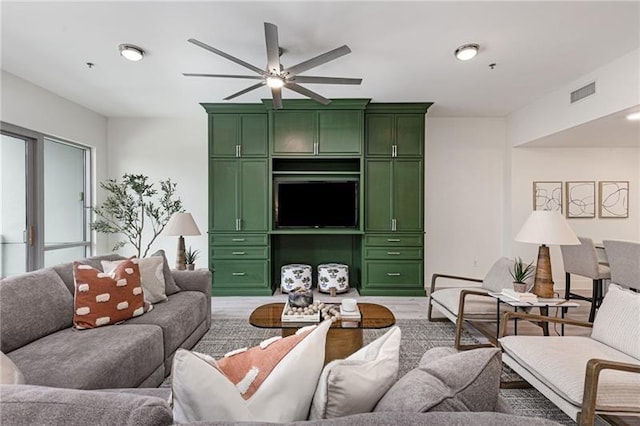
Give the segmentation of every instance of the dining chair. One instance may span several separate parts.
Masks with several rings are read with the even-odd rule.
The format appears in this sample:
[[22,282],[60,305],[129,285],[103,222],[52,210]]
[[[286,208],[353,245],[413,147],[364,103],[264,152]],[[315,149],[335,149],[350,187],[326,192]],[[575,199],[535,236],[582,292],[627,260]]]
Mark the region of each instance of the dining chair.
[[[603,280],[611,278],[610,267],[599,263],[597,252],[592,239],[578,236],[581,245],[560,245],[561,249],[565,273],[565,300],[576,299],[588,301],[591,305],[589,316],[589,322],[593,322],[597,308],[599,307],[603,297]],[[571,274],[587,277],[592,279],[592,293],[591,297],[585,296],[571,292]]]
[[636,292],[640,290],[640,242],[616,240],[605,240],[603,242],[611,270],[611,281],[619,285],[635,290]]

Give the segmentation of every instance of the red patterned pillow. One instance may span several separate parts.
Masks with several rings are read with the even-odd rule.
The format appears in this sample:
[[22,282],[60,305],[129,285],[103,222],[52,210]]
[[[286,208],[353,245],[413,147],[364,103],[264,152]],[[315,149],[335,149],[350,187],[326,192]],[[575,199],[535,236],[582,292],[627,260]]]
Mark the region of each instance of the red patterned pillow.
[[141,315],[145,312],[144,297],[140,281],[139,266],[130,260],[126,260],[115,268],[111,273],[105,273],[85,264],[74,262],[75,295],[74,300],[74,324],[76,328],[81,329],[93,328],[105,325],[118,323],[132,317]]

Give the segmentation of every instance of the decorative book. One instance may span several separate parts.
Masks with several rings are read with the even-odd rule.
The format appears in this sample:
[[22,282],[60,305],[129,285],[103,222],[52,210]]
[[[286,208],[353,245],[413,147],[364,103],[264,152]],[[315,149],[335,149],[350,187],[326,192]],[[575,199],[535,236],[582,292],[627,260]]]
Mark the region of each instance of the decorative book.
[[536,303],[538,302],[538,298],[535,294],[526,292],[522,293],[517,292],[511,289],[502,289],[501,294],[502,295],[512,300],[523,302]]

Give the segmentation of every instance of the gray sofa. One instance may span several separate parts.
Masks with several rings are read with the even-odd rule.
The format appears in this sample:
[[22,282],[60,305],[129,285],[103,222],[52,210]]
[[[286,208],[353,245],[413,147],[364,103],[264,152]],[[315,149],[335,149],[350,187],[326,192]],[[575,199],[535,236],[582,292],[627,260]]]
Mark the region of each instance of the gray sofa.
[[[210,272],[206,270],[190,271],[170,271],[165,257],[164,266],[168,300],[155,304],[153,310],[121,324],[86,330],[77,330],[72,327],[74,282],[72,264],[68,263],[0,280],[0,350],[12,360],[24,376],[26,384],[61,388],[86,389],[156,387],[169,375],[174,353],[179,348],[192,348],[211,326],[211,309]],[[82,260],[86,263],[101,270],[100,261],[125,259],[116,254]]]

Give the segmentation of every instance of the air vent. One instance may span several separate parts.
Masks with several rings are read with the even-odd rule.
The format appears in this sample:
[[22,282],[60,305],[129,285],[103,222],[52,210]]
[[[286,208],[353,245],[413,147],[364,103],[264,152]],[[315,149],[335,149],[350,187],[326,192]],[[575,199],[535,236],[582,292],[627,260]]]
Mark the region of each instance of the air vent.
[[570,93],[570,103],[574,103],[592,95],[596,94],[596,87],[595,82],[592,82]]

